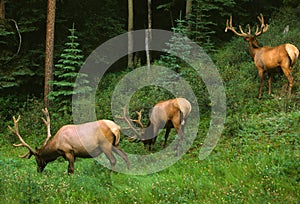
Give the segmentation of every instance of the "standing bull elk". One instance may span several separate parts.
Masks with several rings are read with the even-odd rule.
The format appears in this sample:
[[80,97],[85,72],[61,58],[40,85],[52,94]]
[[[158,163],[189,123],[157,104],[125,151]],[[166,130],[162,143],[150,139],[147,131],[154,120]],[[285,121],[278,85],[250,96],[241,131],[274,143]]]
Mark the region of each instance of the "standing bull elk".
[[13,117],[14,125],[13,129],[10,125],[9,128],[19,139],[22,143],[13,145],[17,147],[24,146],[30,151],[24,155],[19,157],[29,159],[32,155],[35,157],[37,164],[37,171],[42,172],[48,163],[53,161],[62,156],[69,162],[68,169],[69,174],[74,174],[74,163],[76,157],[87,158],[95,157],[103,152],[109,160],[113,171],[117,160],[113,155],[112,151],[116,153],[126,161],[128,168],[130,164],[126,153],[119,148],[120,134],[120,127],[110,120],[102,120],[76,125],[66,125],[60,128],[54,137],[50,140],[51,136],[50,129],[50,117],[47,109],[43,109],[46,119],[42,118],[47,128],[47,137],[41,148],[33,149],[25,142],[19,133],[18,124],[20,116],[17,119]]
[[244,38],[248,42],[249,46],[250,54],[258,71],[258,74],[260,78],[259,94],[258,98],[260,99],[262,95],[262,89],[264,77],[264,72],[267,72],[269,77],[268,81],[269,89],[268,93],[271,94],[271,80],[272,82],[271,73],[272,71],[280,67],[286,77],[288,81],[288,86],[289,88],[288,93],[290,98],[293,82],[293,78],[291,73],[292,67],[296,62],[299,55],[299,50],[293,45],[288,43],[284,44],[274,47],[262,46],[264,47],[259,47],[257,37],[264,33],[268,30],[269,26],[268,24],[264,24],[264,19],[262,13],[258,18],[261,24],[260,29],[257,25],[256,31],[254,35],[251,34],[251,29],[248,23],[248,31],[246,34],[239,25],[240,33],[236,31],[232,24],[232,16],[230,16],[230,20],[227,20],[226,25],[225,31],[230,30],[236,35]]
[[[150,120],[147,127],[144,127],[141,121],[141,111],[136,113],[138,114],[138,120],[131,120],[126,117],[126,110],[124,107],[124,116],[122,117],[126,122],[129,126],[129,128],[133,130],[137,139],[141,140],[144,144],[149,146],[150,151],[156,140],[159,130],[164,128],[166,129],[165,138],[163,145],[165,148],[167,141],[168,137],[171,130],[171,128],[175,128],[177,133],[179,137],[179,145],[182,141],[184,136],[184,128],[186,124],[189,115],[191,111],[191,105],[189,101],[183,98],[176,98],[157,103],[153,108],[150,116]],[[131,123],[131,121],[136,123],[142,128],[139,132]]]

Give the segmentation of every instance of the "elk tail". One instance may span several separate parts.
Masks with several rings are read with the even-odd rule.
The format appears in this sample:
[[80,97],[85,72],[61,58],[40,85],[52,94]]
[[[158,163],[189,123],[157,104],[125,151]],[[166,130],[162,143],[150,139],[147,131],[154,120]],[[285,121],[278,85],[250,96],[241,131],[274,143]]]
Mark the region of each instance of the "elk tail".
[[296,62],[296,61],[298,58],[299,54],[299,50],[294,45],[290,44],[286,44],[285,47],[285,48],[287,52],[291,62],[291,66],[293,66]]
[[112,142],[113,146],[118,146],[120,141],[120,133],[119,129],[115,128],[117,129],[112,129],[113,137],[114,135],[113,144]]

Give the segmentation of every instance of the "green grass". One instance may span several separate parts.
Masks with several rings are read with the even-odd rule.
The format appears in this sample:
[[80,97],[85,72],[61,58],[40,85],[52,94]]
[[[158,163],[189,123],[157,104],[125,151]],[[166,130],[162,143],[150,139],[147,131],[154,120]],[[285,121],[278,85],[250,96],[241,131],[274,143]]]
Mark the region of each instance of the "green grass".
[[[199,152],[207,132],[209,124],[210,106],[209,96],[204,85],[196,75],[187,69],[181,69],[181,73],[192,86],[198,101],[201,119],[198,129],[198,135],[191,148],[180,160],[170,167],[160,172],[141,176],[128,175],[109,171],[92,159],[77,159],[75,163],[75,174],[70,176],[67,173],[67,162],[61,158],[47,165],[45,171],[41,174],[36,172],[36,164],[33,158],[29,160],[17,158],[27,150],[23,148],[16,148],[11,145],[18,140],[8,132],[7,125],[12,124],[11,119],[12,115],[22,114],[20,125],[20,132],[33,147],[42,143],[45,136],[45,130],[40,120],[41,100],[33,99],[29,96],[23,104],[13,96],[0,98],[1,109],[0,114],[0,162],[0,203],[144,203],[286,203],[300,203],[300,88],[300,67],[298,62],[293,72],[295,79],[291,99],[286,101],[286,94],[282,88],[286,82],[285,76],[278,74],[274,79],[272,85],[272,95],[267,95],[267,80],[265,80],[262,100],[257,99],[259,80],[256,69],[247,51],[247,45],[241,38],[236,38],[226,45],[213,56],[225,85],[226,93],[227,115],[225,129],[216,147],[205,160],[199,160]],[[111,119],[111,105],[110,100],[116,84],[128,71],[117,73],[111,73],[102,79],[97,94],[96,109],[97,117]],[[290,12],[288,16],[285,12],[274,23],[266,35],[262,36],[262,43],[268,45],[272,42],[276,45],[288,40],[299,48],[298,26],[294,25],[295,30],[291,34],[288,39],[283,39],[279,31],[283,20],[299,22],[295,12]],[[135,93],[132,102],[132,112],[141,108],[151,109],[154,103],[163,98],[167,95],[155,87],[151,89],[147,88]],[[51,129],[54,134],[62,125],[73,122],[71,115],[60,115],[54,108],[50,110],[51,120]],[[131,143],[123,139],[120,146],[129,153],[138,154],[148,154],[141,143]],[[159,150],[163,138],[159,136],[154,150]],[[118,162],[123,162],[120,158],[116,158]]]
[[[127,175],[119,173],[112,173],[91,159],[78,159],[75,163],[75,175],[67,176],[67,162],[61,159],[49,164],[46,168],[44,173],[37,173],[34,159],[29,160],[17,158],[18,154],[26,151],[21,148],[14,148],[9,143],[1,145],[0,167],[1,171],[0,180],[0,202],[13,203],[116,203],[241,203],[299,203],[300,199],[299,193],[300,189],[300,168],[299,164],[300,158],[299,144],[300,122],[300,112],[282,113],[274,114],[269,118],[267,114],[249,115],[234,138],[224,135],[210,156],[204,160],[198,159],[202,135],[201,130],[193,148],[180,160],[172,166],[160,172],[149,175],[139,176]],[[117,162],[121,162],[120,157]]]

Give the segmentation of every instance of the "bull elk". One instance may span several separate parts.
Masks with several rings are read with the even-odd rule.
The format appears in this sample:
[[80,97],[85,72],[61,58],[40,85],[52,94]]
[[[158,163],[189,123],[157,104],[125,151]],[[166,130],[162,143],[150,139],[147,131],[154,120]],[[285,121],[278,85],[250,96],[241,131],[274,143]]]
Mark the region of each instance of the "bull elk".
[[68,174],[74,174],[74,163],[76,157],[87,158],[95,157],[103,152],[109,160],[113,171],[117,160],[113,155],[112,151],[116,153],[124,159],[129,169],[130,164],[126,153],[119,147],[120,135],[120,127],[110,120],[102,120],[76,125],[66,125],[60,128],[54,137],[51,140],[50,125],[50,117],[47,109],[42,109],[43,112],[46,118],[42,118],[47,128],[47,137],[41,148],[33,149],[24,141],[19,132],[18,123],[20,119],[20,114],[17,119],[13,116],[14,128],[8,126],[12,133],[14,133],[19,139],[21,143],[19,144],[12,144],[17,147],[23,146],[26,147],[29,151],[19,158],[31,158],[32,154],[35,158],[37,163],[37,171],[42,172],[48,163],[53,161],[61,156],[69,161],[68,170]]
[[[135,134],[134,138],[136,138],[143,142],[144,144],[149,146],[150,151],[156,140],[159,130],[165,128],[167,133],[165,133],[163,146],[166,147],[168,137],[171,130],[171,128],[175,128],[177,133],[179,137],[179,145],[182,141],[184,136],[184,128],[186,124],[189,115],[191,111],[191,105],[189,101],[183,98],[176,98],[168,100],[159,102],[154,106],[150,115],[150,120],[147,127],[144,127],[141,121],[142,112],[137,112],[138,116],[138,120],[131,120],[126,117],[126,110],[124,107],[124,116],[122,117],[126,122],[129,126],[129,128],[133,130]],[[139,132],[131,123],[131,121],[136,123],[142,128]]]
[[228,21],[227,19],[225,31],[230,30],[236,35],[244,38],[248,42],[249,46],[250,54],[258,71],[258,74],[260,78],[259,94],[258,98],[260,99],[262,95],[262,89],[264,78],[264,73],[267,72],[269,77],[268,82],[269,89],[267,93],[271,94],[271,86],[272,78],[271,73],[277,68],[281,68],[288,81],[288,96],[290,97],[293,84],[292,67],[296,62],[299,55],[299,50],[293,45],[288,43],[273,47],[264,46],[259,48],[257,37],[264,33],[269,29],[269,25],[264,23],[264,19],[261,13],[259,17],[258,15],[258,19],[262,25],[256,27],[256,31],[254,35],[251,34],[251,27],[247,24],[248,30],[247,34],[244,32],[241,26],[239,26],[240,33],[236,31],[232,24],[232,15]]

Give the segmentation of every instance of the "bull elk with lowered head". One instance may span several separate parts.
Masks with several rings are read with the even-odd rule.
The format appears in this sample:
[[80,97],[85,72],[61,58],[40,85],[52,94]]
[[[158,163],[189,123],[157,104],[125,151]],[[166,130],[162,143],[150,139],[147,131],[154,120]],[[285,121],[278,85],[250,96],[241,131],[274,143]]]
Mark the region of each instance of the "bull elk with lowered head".
[[272,80],[271,73],[278,68],[281,68],[288,81],[288,94],[290,98],[293,82],[293,78],[291,73],[292,71],[292,67],[296,62],[299,55],[299,50],[293,45],[288,43],[284,44],[274,47],[262,46],[264,47],[259,47],[257,37],[264,33],[268,30],[269,26],[268,24],[264,24],[264,19],[262,13],[258,18],[261,24],[260,29],[257,25],[256,31],[254,35],[251,34],[251,28],[248,23],[248,31],[246,34],[240,26],[239,27],[240,33],[236,31],[232,24],[232,16],[230,16],[230,20],[227,20],[226,25],[225,31],[230,30],[236,35],[244,38],[248,42],[249,46],[250,54],[258,71],[258,74],[260,78],[259,94],[258,98],[260,99],[262,95],[262,89],[264,77],[264,72],[267,72],[269,77],[268,82],[269,88],[268,93],[271,94],[271,82]]
[[116,163],[116,159],[113,154],[112,151],[116,153],[124,159],[129,169],[130,164],[126,153],[119,148],[120,134],[120,127],[110,120],[102,120],[76,125],[66,125],[60,128],[54,137],[51,140],[50,125],[50,117],[47,109],[43,109],[46,119],[42,118],[47,128],[47,137],[41,148],[33,149],[24,141],[19,132],[18,125],[20,119],[20,115],[17,119],[13,116],[14,128],[9,125],[9,129],[18,137],[21,142],[22,143],[13,145],[17,147],[23,146],[30,150],[24,155],[19,157],[29,159],[32,155],[35,157],[37,164],[37,171],[42,172],[48,163],[53,161],[62,156],[69,162],[68,169],[69,174],[74,174],[74,163],[76,157],[85,158],[90,158],[95,157],[104,152],[110,163],[113,171]]
[[[124,107],[124,116],[122,117],[126,122],[129,126],[129,128],[133,130],[135,134],[135,138],[136,138],[143,142],[144,144],[149,146],[150,151],[156,140],[159,130],[164,128],[166,129],[165,138],[163,145],[165,148],[167,141],[171,128],[175,128],[177,133],[179,137],[179,145],[182,141],[184,136],[184,128],[186,124],[189,115],[191,111],[191,105],[189,101],[183,98],[177,98],[168,100],[159,102],[154,106],[150,115],[150,120],[147,127],[144,127],[141,121],[141,111],[136,113],[138,114],[138,120],[131,120],[126,117],[126,110]],[[131,123],[131,121],[136,123],[142,128],[141,131],[137,130]]]

